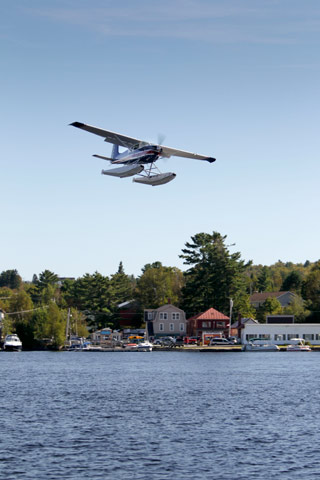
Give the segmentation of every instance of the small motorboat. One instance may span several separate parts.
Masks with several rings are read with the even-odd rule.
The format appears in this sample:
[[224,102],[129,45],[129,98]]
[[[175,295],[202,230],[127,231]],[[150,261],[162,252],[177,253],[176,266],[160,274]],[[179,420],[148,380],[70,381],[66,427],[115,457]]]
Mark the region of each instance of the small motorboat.
[[19,338],[18,335],[14,334],[10,334],[5,337],[3,348],[6,351],[21,351],[22,349],[22,343]]
[[123,347],[125,351],[137,351],[138,349],[138,344],[136,343],[127,343],[122,345],[124,346]]
[[286,351],[291,351],[289,352],[296,351],[311,351],[311,350],[310,346],[305,344],[305,340],[301,338],[293,338],[295,339],[291,339],[291,344],[287,346]]
[[151,352],[153,347],[153,344],[148,341],[146,341],[138,343],[137,347],[137,351],[147,352]]
[[242,351],[262,352],[279,351],[281,349],[277,346],[279,345],[264,343],[259,343],[251,342],[242,346]]

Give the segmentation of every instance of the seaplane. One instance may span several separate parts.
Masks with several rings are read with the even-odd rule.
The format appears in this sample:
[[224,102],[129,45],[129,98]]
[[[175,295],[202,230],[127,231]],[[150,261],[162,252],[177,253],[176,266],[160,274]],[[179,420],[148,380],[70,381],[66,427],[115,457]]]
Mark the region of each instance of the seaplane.
[[[161,173],[159,169],[155,166],[155,162],[160,158],[169,158],[173,156],[207,161],[211,163],[215,161],[215,158],[172,148],[164,146],[160,144],[154,144],[138,139],[93,126],[78,122],[74,122],[69,125],[94,134],[104,138],[104,141],[113,144],[111,157],[95,154],[93,156],[100,159],[110,161],[112,165],[123,165],[123,166],[106,170],[102,169],[101,174],[123,178],[138,175],[133,178],[133,182],[154,186],[162,185],[174,180],[176,174],[172,172]],[[127,150],[120,152],[118,148],[123,147]]]

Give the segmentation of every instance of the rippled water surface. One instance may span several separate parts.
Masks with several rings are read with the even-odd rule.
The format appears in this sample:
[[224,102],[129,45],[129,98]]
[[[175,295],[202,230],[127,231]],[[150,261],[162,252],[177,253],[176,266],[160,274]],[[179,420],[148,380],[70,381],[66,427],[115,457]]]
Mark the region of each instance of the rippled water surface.
[[318,424],[320,400],[320,354],[315,352],[215,353],[184,352],[120,353],[28,352],[15,353],[1,352],[0,439],[0,479],[30,479],[181,479],[316,479],[320,474],[319,446],[320,438]]

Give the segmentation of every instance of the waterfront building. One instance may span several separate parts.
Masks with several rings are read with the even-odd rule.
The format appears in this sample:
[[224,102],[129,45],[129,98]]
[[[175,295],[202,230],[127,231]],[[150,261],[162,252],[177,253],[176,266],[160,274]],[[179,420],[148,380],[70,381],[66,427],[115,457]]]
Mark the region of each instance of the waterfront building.
[[320,323],[316,324],[312,323],[267,323],[263,324],[259,323],[250,323],[246,322],[241,330],[241,344],[248,344],[252,338],[259,338],[267,341],[268,342],[280,345],[290,343],[291,338],[301,338],[313,345],[320,345]]
[[116,342],[116,343],[121,341],[122,339],[122,333],[118,331],[114,331],[113,332],[111,328],[104,328],[96,331],[91,334],[91,337],[93,344],[102,346],[105,345],[109,345]]
[[148,335],[156,337],[169,336],[177,337],[186,335],[187,327],[185,312],[177,307],[169,303],[156,309],[148,309],[144,310],[144,316],[148,333]]
[[203,333],[212,333],[219,334],[226,337],[228,336],[229,321],[229,317],[218,311],[213,308],[211,308],[194,316],[188,319],[188,335],[192,336],[201,337]]

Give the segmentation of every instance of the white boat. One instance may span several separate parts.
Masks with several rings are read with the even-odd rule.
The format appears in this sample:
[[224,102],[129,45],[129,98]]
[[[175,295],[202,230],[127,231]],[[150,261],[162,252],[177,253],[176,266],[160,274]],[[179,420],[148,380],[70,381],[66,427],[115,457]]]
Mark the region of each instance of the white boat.
[[14,334],[10,334],[5,337],[3,348],[6,351],[21,351],[22,349],[22,343],[19,338],[18,335]]
[[138,349],[138,344],[136,343],[127,343],[123,345],[123,347],[125,351],[137,351]]
[[260,343],[251,342],[242,346],[242,351],[266,352],[267,351],[280,351],[280,349],[276,344]]
[[311,347],[305,344],[305,340],[300,338],[293,338],[295,339],[291,339],[291,344],[287,346],[286,350],[289,351],[311,351]]
[[152,351],[153,345],[153,344],[148,341],[146,341],[139,343],[137,346],[137,351],[150,352]]

